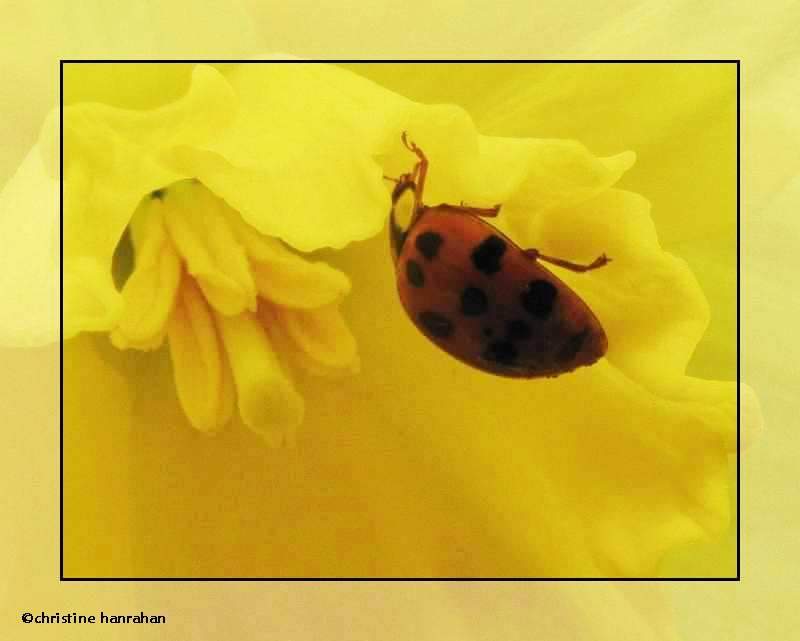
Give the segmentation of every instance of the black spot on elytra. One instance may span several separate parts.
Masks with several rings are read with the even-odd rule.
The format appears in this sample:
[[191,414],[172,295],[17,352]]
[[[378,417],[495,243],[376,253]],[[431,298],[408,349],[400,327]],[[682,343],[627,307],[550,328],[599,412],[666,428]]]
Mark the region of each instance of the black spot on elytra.
[[511,321],[507,325],[507,339],[513,341],[523,341],[528,339],[531,337],[532,333],[530,326],[524,320],[516,319]]
[[543,319],[550,315],[557,295],[557,288],[551,283],[544,280],[536,280],[530,282],[527,289],[522,293],[520,298],[523,308],[530,314],[539,319]]
[[420,288],[424,286],[424,282],[425,280],[423,271],[419,263],[413,260],[408,260],[406,263],[406,275],[409,282],[412,286]]
[[425,311],[419,314],[419,321],[426,330],[433,336],[439,338],[447,338],[453,334],[454,328],[453,323],[446,317],[436,312],[430,311]]
[[166,194],[166,189],[157,189],[153,191],[150,194],[151,199],[154,199],[163,200]]
[[560,362],[568,362],[574,359],[575,357],[581,349],[585,340],[589,333],[588,329],[584,329],[571,337],[565,342],[556,355],[556,359]]
[[493,328],[488,326],[483,328],[483,335],[488,338],[492,336],[493,336],[494,332]]
[[496,235],[491,235],[479,244],[473,251],[471,256],[474,266],[483,273],[490,276],[497,272],[501,269],[501,259],[505,252],[507,247],[506,242]]
[[415,244],[418,251],[429,261],[434,259],[437,255],[444,241],[443,237],[438,233],[431,231],[426,231],[416,237]]
[[468,286],[462,291],[461,298],[461,313],[465,316],[478,316],[485,313],[488,308],[488,300],[487,296],[482,289],[472,286]]
[[483,354],[483,356],[486,360],[497,363],[501,365],[512,365],[516,360],[518,356],[518,352],[513,343],[507,340],[496,340],[489,344]]

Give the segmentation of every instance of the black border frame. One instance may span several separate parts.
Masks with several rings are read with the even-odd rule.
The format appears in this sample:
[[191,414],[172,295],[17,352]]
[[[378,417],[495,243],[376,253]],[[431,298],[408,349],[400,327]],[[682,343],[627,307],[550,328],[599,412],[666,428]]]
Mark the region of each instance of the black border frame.
[[[684,59],[680,60],[614,59],[583,59],[557,60],[535,59],[416,59],[410,60],[390,59],[380,60],[358,59],[274,60],[210,59],[59,59],[59,219],[60,236],[59,331],[60,347],[59,358],[60,422],[59,461],[59,580],[63,582],[87,581],[94,582],[166,582],[185,581],[232,582],[308,581],[312,582],[351,581],[403,581],[526,582],[674,582],[678,581],[699,582],[741,582],[741,453],[740,449],[741,399],[741,332],[740,328],[741,282],[741,59]],[[64,431],[63,408],[64,344],[63,325],[64,321],[63,274],[63,203],[64,199],[63,174],[64,147],[63,142],[64,64],[102,64],[106,63],[125,64],[147,63],[152,64],[215,64],[226,63],[249,64],[286,64],[309,63],[329,64],[346,63],[394,63],[417,64],[444,63],[555,64],[736,64],[736,239],[737,243],[736,278],[736,505],[736,576],[730,577],[302,577],[64,577]]]

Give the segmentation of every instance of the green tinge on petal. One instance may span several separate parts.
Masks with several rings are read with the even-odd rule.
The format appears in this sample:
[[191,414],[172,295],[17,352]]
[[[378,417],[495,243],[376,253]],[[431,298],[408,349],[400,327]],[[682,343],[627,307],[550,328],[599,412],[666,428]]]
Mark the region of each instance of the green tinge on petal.
[[333,304],[312,310],[276,309],[275,315],[282,330],[291,341],[295,351],[301,355],[301,364],[314,373],[344,372],[353,373],[358,372],[359,364],[356,341],[341,314],[338,304]]
[[235,393],[228,364],[210,312],[206,303],[190,278],[183,280],[179,301],[169,322],[168,331],[170,352],[178,398],[191,424],[197,429],[204,432],[216,431],[229,421],[235,404]]
[[244,249],[237,240],[222,210],[228,206],[208,191],[205,187],[193,182],[185,181],[170,187],[163,195],[163,204],[166,227],[180,255],[186,263],[186,269],[197,281],[209,303],[217,310],[226,315],[234,315],[246,310],[254,311],[256,307],[256,288]]
[[237,316],[230,317],[215,313],[216,323],[231,366],[237,395],[239,412],[245,424],[261,436],[271,445],[276,446],[286,442],[292,444],[295,430],[302,421],[304,413],[304,402],[284,373],[277,357],[264,330],[252,314],[246,312]]
[[124,308],[117,327],[111,333],[111,341],[117,348],[156,349],[161,344],[174,303],[181,277],[180,261],[166,234],[163,212],[157,207],[148,207],[147,216],[143,223],[147,228],[142,234],[143,239],[137,249],[135,269],[124,285],[122,295]]

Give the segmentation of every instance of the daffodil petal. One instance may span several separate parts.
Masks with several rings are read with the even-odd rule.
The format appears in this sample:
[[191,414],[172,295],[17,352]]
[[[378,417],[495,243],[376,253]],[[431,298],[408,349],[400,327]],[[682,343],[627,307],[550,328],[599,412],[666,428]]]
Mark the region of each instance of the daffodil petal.
[[[262,232],[267,228],[299,249],[339,246],[379,229],[386,211],[349,209],[351,204],[377,203],[379,198],[351,199],[346,190],[370,191],[382,182],[375,168],[390,175],[409,170],[416,159],[398,142],[399,130],[406,128],[432,159],[426,198],[505,205],[498,223],[520,233],[511,237],[549,253],[580,260],[611,252],[614,263],[596,273],[563,275],[606,324],[612,347],[607,358],[591,368],[551,381],[499,381],[468,369],[428,343],[401,314],[388,270],[371,269],[387,259],[386,239],[348,247],[358,259],[348,266],[358,300],[347,300],[369,376],[355,378],[353,386],[318,384],[313,416],[335,417],[338,422],[309,425],[309,434],[323,435],[325,446],[350,439],[355,448],[310,448],[302,457],[333,478],[344,460],[365,481],[377,480],[370,496],[393,506],[389,513],[371,512],[353,528],[379,551],[352,558],[368,573],[382,567],[468,571],[559,576],[649,575],[666,548],[723,529],[729,518],[727,471],[736,411],[731,384],[711,385],[683,376],[690,353],[707,320],[707,306],[687,270],[658,247],[646,207],[635,197],[609,195],[608,189],[633,160],[630,153],[598,160],[579,144],[548,141],[484,141],[465,111],[456,107],[415,105],[363,88],[362,81],[317,83],[338,76],[325,70],[308,83],[323,94],[322,107],[332,112],[328,125],[345,121],[341,131],[321,133],[321,161],[301,170],[318,128],[302,133],[298,109],[286,130],[267,134],[254,127],[273,101],[286,119],[287,105],[309,105],[317,96],[281,96],[253,71],[237,101],[259,107],[216,140],[186,140],[157,154],[158,161],[180,176],[207,174],[218,196],[247,204],[246,219]],[[214,313],[242,403],[244,422],[279,440],[303,409],[285,400],[295,391],[280,365],[286,353],[250,312],[233,318]],[[303,532],[309,555],[283,564],[268,557],[246,561],[307,570],[309,559],[318,560],[319,536],[328,542],[330,503],[317,504],[319,483],[313,480],[287,497],[305,499],[292,515],[311,527],[276,529],[272,541]],[[333,361],[324,331],[298,323],[275,323],[303,357],[317,353]],[[417,531],[421,540],[427,535],[436,559],[418,557],[392,525],[429,515],[437,524]],[[260,507],[279,515],[291,500],[265,501]],[[351,137],[354,131],[365,139],[331,152],[333,141]],[[91,186],[77,168],[71,168],[74,184],[91,194]],[[381,457],[386,451],[401,451],[413,464]],[[349,182],[337,186],[324,171],[341,171]],[[329,570],[351,565],[339,555],[327,564]],[[295,461],[277,460],[276,474],[285,473]],[[341,426],[340,409],[345,404],[354,418]],[[353,518],[333,510],[347,532]],[[257,131],[255,150],[248,148],[247,130]],[[389,402],[375,403],[373,390],[382,389]],[[340,503],[348,509],[361,495],[355,492]],[[637,359],[614,352],[614,344],[634,352]],[[386,474],[384,464],[414,475]],[[625,318],[630,318],[632,331],[625,345]],[[387,549],[405,551],[406,557],[383,554]],[[374,94],[375,104],[352,99]],[[351,115],[366,112],[364,127]],[[418,495],[403,504],[411,486]],[[263,145],[274,134],[277,145]],[[388,186],[380,186],[386,205]],[[209,539],[198,532],[197,545]]]
[[[523,138],[510,138],[479,135],[476,126],[466,111],[454,105],[415,105],[407,112],[405,122],[411,140],[423,150],[429,162],[424,200],[429,204],[444,202],[457,203],[462,200],[470,203],[490,205],[500,203],[507,218],[520,225],[533,220],[539,211],[576,204],[587,200],[610,187],[634,164],[636,157],[633,152],[627,151],[605,158],[595,156],[578,141]],[[388,149],[393,153],[382,156],[387,175],[396,175],[410,170],[417,159],[398,140]]]
[[200,292],[190,278],[184,278],[181,287],[180,297],[169,322],[168,330],[170,353],[173,365],[175,383],[179,400],[191,424],[197,429],[204,432],[214,432],[227,423],[231,416],[235,401],[231,377],[225,353],[214,325],[214,319]]
[[601,194],[574,206],[553,209],[531,218],[521,234],[527,243],[540,243],[542,251],[580,259],[592,258],[601,253],[605,253],[617,263],[628,263],[635,259],[645,257],[661,251],[655,227],[650,214],[650,202],[639,194],[617,189],[609,189]]
[[273,263],[254,263],[252,269],[258,292],[262,297],[282,306],[299,309],[313,309],[339,299],[350,290],[350,282],[346,275],[324,263],[319,261],[313,262],[294,257],[290,259],[283,257],[277,257]]
[[[721,534],[730,519],[728,473],[731,436],[735,436],[736,399],[730,383],[707,386],[700,380],[680,388],[673,377],[668,395],[664,381],[650,387],[604,358],[590,368],[550,380],[516,381],[487,376],[455,361],[422,337],[397,306],[391,273],[362,268],[386,257],[385,238],[364,243],[345,252],[339,266],[352,275],[354,291],[347,300],[351,329],[358,339],[363,375],[350,380],[347,399],[368,395],[370,389],[382,389],[393,401],[372,407],[370,402],[348,401],[353,421],[381,425],[382,434],[410,433],[420,476],[429,487],[448,484],[447,501],[489,529],[509,556],[509,573],[542,576],[652,576],[662,555],[676,545]],[[496,575],[496,561],[486,552],[470,575]],[[574,288],[584,297],[592,293],[580,279],[599,278],[603,270],[575,275]],[[380,322],[360,309],[385,309]],[[343,401],[343,394],[318,411],[327,412]],[[448,461],[447,470],[442,470],[439,461]]]
[[337,303],[311,310],[276,309],[277,321],[298,350],[310,361],[316,365],[315,371],[321,369],[355,373],[358,369],[358,359],[356,342],[343,317]]
[[[230,119],[236,103],[229,87],[219,73],[209,67],[199,66],[194,70],[190,92],[176,102],[148,112],[131,111],[90,103],[72,105],[64,110],[64,270],[69,269],[71,262],[79,257],[91,257],[101,264],[110,265],[114,249],[133,213],[144,195],[158,188],[184,177],[167,166],[160,157],[164,149],[176,145],[198,142],[217,135]],[[57,122],[51,118],[42,139],[52,139]],[[80,331],[80,324],[70,321]],[[102,298],[111,298],[109,292]]]
[[512,139],[480,136],[481,163],[480,168],[482,182],[487,185],[499,184],[508,195],[505,199],[500,195],[507,213],[513,211],[526,220],[532,220],[538,212],[555,208],[566,207],[583,202],[613,185],[635,163],[635,153],[625,152],[606,158],[595,157],[578,141],[556,140]]
[[69,265],[64,265],[64,338],[68,339],[83,331],[109,331],[116,325],[122,311],[122,299],[114,287],[110,271],[106,270],[102,264],[91,258],[83,257],[72,260]]
[[144,194],[184,177],[164,165],[159,158],[160,153],[171,146],[200,141],[213,136],[229,121],[235,102],[228,86],[219,74],[209,67],[198,66],[193,75],[193,82],[187,95],[172,104],[147,112],[130,111],[91,103],[78,104],[64,109],[65,176],[68,181],[72,172],[78,172],[82,189],[75,194],[65,188],[65,205],[70,207],[69,217],[65,212],[65,260],[73,253],[91,253],[101,256],[110,256],[118,239]]
[[234,66],[225,77],[236,91],[240,106],[236,124],[206,144],[175,149],[171,157],[177,171],[196,176],[240,212],[245,220],[262,234],[278,237],[304,252],[328,246],[340,248],[352,241],[366,238],[380,232],[390,205],[379,164],[372,157],[384,151],[390,143],[398,144],[404,115],[411,102],[333,65],[276,63]]
[[181,99],[191,85],[194,66],[190,63],[178,64],[148,64],[134,65],[123,62],[112,63],[107,62],[100,64],[65,64],[63,72],[64,105],[70,105],[89,102],[100,103],[118,108],[141,110],[157,108]]
[[689,359],[708,324],[710,310],[695,278],[685,262],[661,250],[649,214],[650,206],[647,200],[635,194],[612,189],[580,204],[541,212],[529,227],[524,243],[547,254],[578,261],[589,261],[605,252],[613,261],[604,267],[588,273],[575,273],[556,267],[550,268],[584,298],[601,321],[609,339],[608,360],[639,382],[655,388],[670,384],[684,374]]
[[204,187],[188,180],[171,186],[161,197],[165,211],[165,223],[171,238],[181,256],[185,260],[187,271],[194,277],[211,305],[223,314],[234,315],[247,309],[254,311],[256,307],[256,289],[244,249],[237,240],[222,210],[228,206]]
[[753,388],[743,383],[740,386],[740,399],[741,415],[740,444],[741,448],[747,448],[754,442],[764,426],[764,421],[761,403],[757,394]]
[[261,297],[279,305],[296,308],[315,308],[338,300],[350,291],[350,281],[344,273],[331,267],[322,261],[311,261],[289,250],[279,240],[262,235],[245,222],[233,209],[226,209],[227,219],[237,238],[246,251],[255,283]]
[[[579,205],[542,212],[529,228],[529,244],[547,254],[587,261],[604,252],[612,258],[610,265],[593,272],[578,274],[556,268],[552,269],[585,299],[601,321],[610,341],[606,359],[632,381],[685,416],[684,421],[692,427],[693,444],[680,442],[677,433],[664,439],[664,444],[672,442],[679,453],[684,447],[686,457],[699,457],[698,468],[705,470],[702,479],[683,472],[675,474],[693,500],[682,505],[680,511],[690,517],[683,532],[687,540],[722,530],[727,522],[728,512],[726,455],[736,449],[737,400],[735,383],[700,380],[685,375],[687,365],[709,322],[708,304],[693,274],[683,261],[663,251],[656,236],[647,200],[635,194],[611,189]],[[759,423],[759,411],[754,409],[752,423]],[[695,524],[696,533],[691,536],[691,523]],[[682,538],[675,533],[671,544]]]
[[251,269],[259,295],[263,298],[281,306],[302,309],[310,309],[320,307],[340,299],[350,291],[350,282],[348,277],[342,272],[321,261],[310,261],[288,250],[277,240],[262,236],[239,219],[236,229],[239,240],[245,247],[251,262]]
[[[64,425],[63,454],[64,475],[63,496],[64,520],[63,524],[64,570],[66,576],[83,576],[88,566],[96,570],[96,576],[114,576],[120,562],[129,563],[133,547],[129,544],[135,537],[131,528],[129,501],[131,494],[130,466],[120,463],[121,457],[128,455],[136,432],[135,408],[138,389],[135,383],[105,357],[104,348],[111,350],[103,337],[84,334],[63,343],[63,387],[62,406]],[[35,478],[41,480],[41,468],[26,461],[20,464],[29,470],[37,469]],[[92,545],[87,545],[87,532],[91,532]],[[113,511],[103,507],[114,504]],[[52,411],[57,416],[57,404]]]
[[[0,192],[0,238],[7,240],[0,254],[0,289],[3,293],[4,303],[0,308],[0,345],[26,347],[39,346],[58,339],[58,300],[60,247],[59,243],[58,200],[59,184],[46,170],[38,149],[34,148],[29,152],[16,172]],[[73,298],[73,306],[78,302]]]
[[[494,185],[488,184],[481,175],[481,166],[479,135],[474,123],[469,114],[462,108],[456,105],[427,105],[413,102],[411,107],[406,112],[402,130],[407,132],[408,140],[422,149],[429,163],[424,195],[426,204],[445,202],[458,203],[461,199],[470,202],[483,198],[491,199]],[[393,177],[411,171],[419,159],[402,144],[400,131],[396,131],[386,152],[381,157],[385,175]]]
[[252,314],[246,312],[230,318],[215,312],[216,323],[230,363],[237,394],[239,412],[244,423],[273,446],[293,442],[295,428],[302,422],[304,411],[303,400],[285,375],[264,330]]
[[150,209],[144,223],[148,229],[142,233],[143,239],[137,248],[135,268],[123,287],[122,294],[124,308],[118,325],[111,333],[112,343],[119,348],[156,349],[161,344],[174,303],[180,282],[181,270],[180,260],[166,234],[163,212],[158,209]]
[[455,105],[425,105],[411,102],[331,64],[237,65],[225,75],[236,92],[240,107],[236,122],[210,143],[173,147],[166,156],[177,172],[196,176],[243,214],[243,219],[263,234],[280,238],[304,252],[326,247],[342,248],[346,243],[372,236],[380,230],[389,205],[382,174],[395,175],[410,170],[417,160],[401,143],[400,135],[405,129],[430,159],[428,202],[470,200],[500,202],[528,217],[543,209],[570,205],[587,199],[612,185],[636,158],[630,151],[608,158],[595,158],[578,142],[555,140],[518,140],[479,136],[471,117]]

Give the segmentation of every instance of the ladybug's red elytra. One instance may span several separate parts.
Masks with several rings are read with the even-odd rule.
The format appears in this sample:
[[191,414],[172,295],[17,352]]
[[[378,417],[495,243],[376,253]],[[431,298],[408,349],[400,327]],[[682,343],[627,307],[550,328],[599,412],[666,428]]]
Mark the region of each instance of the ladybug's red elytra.
[[[602,267],[611,260],[603,254],[587,266],[544,255],[535,249],[524,250],[484,219],[498,216],[500,205],[484,208],[446,204],[427,206],[422,200],[429,161],[422,150],[402,133],[402,143],[419,158],[412,171],[394,180],[390,218],[390,238],[400,300],[411,321],[437,346],[464,363],[491,374],[520,378],[554,377],[594,363],[607,352],[607,337],[599,321],[581,297],[540,263],[545,261],[580,273]],[[396,210],[399,199],[410,190],[413,197],[412,215],[407,228],[403,229],[397,222]]]

